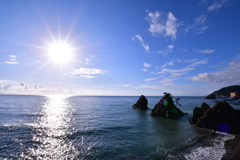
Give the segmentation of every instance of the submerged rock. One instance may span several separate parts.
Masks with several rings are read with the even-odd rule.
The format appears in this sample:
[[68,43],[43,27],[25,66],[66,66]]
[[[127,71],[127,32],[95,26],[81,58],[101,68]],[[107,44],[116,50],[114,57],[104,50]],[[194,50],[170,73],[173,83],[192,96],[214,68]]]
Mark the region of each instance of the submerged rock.
[[200,127],[211,129],[222,132],[234,134],[240,134],[240,110],[236,110],[231,107],[227,102],[217,102],[213,107],[206,110],[204,112],[198,119],[196,124],[199,128]]
[[196,124],[199,118],[203,115],[204,111],[210,108],[210,106],[204,102],[203,102],[201,106],[202,107],[195,107],[193,112],[193,116],[191,120],[190,118],[190,123],[195,124]]
[[[162,117],[171,118],[175,119],[180,117],[184,115],[184,114],[181,110],[177,108],[173,101],[173,98],[170,93],[163,93],[165,94],[161,100],[155,105],[154,110],[153,108],[150,114],[150,115],[154,116],[158,116]],[[177,104],[179,103],[177,102],[176,102]],[[178,98],[177,100],[179,100]]]
[[150,109],[146,106],[148,105],[148,101],[144,95],[141,95],[138,100],[137,103],[132,106],[132,108],[140,110],[145,110]]

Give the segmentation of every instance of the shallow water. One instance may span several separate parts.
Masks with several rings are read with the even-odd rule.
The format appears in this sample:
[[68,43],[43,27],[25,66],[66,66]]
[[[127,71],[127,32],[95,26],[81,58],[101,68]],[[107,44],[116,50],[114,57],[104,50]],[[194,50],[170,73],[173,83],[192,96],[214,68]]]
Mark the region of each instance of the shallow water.
[[[215,104],[213,100],[206,100],[202,97],[180,97],[180,102],[182,106],[178,106],[182,111],[190,114],[178,120],[174,120],[158,117],[153,117],[149,115],[150,111],[138,111],[130,108],[138,99],[138,97],[123,97],[77,96],[73,97],[63,96],[32,96],[0,95],[0,159],[5,159],[20,158],[24,159],[28,158],[51,159],[175,159],[198,159],[199,155],[208,159],[219,159],[225,152],[224,147],[224,141],[233,137],[229,135],[209,136],[211,131],[198,128],[188,123],[188,120],[191,116],[194,107],[199,107],[203,101],[211,105]],[[149,103],[149,107],[153,108],[155,104],[159,101],[161,97],[147,97]],[[208,137],[203,139],[199,141],[202,137]]]

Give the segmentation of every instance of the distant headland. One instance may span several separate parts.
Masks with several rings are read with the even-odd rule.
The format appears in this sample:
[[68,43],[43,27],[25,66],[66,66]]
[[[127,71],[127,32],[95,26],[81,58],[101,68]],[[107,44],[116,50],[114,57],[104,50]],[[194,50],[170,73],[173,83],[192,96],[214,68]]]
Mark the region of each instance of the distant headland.
[[238,98],[236,99],[240,98],[240,85],[235,85],[231,86],[225,87],[213,92],[206,97],[206,99],[210,99],[223,98]]

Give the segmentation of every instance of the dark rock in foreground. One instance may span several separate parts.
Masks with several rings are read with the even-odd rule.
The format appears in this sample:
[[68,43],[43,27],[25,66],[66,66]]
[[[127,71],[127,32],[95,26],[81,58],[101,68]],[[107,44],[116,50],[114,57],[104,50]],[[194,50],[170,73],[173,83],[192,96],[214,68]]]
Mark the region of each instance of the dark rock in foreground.
[[231,107],[227,102],[217,102],[213,107],[208,109],[204,111],[203,115],[199,117],[196,124],[199,128],[200,127],[211,129],[222,132],[234,134],[240,134],[240,110],[236,110]]
[[203,115],[204,111],[205,111],[210,108],[210,106],[204,102],[203,102],[201,106],[202,107],[195,107],[193,113],[193,117],[194,118],[190,119],[190,123],[195,124],[196,124],[199,118]]
[[141,95],[138,100],[137,103],[132,106],[132,108],[140,110],[145,110],[150,109],[146,106],[148,105],[148,101],[144,95]]
[[[177,108],[173,101],[171,96],[170,93],[163,93],[165,94],[161,100],[155,105],[154,110],[153,108],[150,115],[154,116],[158,116],[163,117],[170,118],[174,119],[179,118],[185,114],[181,111],[181,110]],[[177,100],[179,100],[178,98]]]

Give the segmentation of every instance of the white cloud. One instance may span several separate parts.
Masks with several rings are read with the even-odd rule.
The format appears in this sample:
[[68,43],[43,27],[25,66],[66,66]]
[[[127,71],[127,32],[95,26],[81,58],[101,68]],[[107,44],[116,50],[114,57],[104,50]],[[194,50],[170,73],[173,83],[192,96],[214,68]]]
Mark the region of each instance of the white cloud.
[[211,73],[201,73],[196,76],[191,77],[192,80],[195,81],[213,82],[216,83],[223,83],[228,82],[232,84],[236,83],[240,83],[240,69],[239,71],[240,65],[240,61],[234,61],[229,63],[227,68],[226,69]]
[[74,70],[70,73],[74,75],[79,74],[84,74],[88,75],[97,74],[102,74],[106,73],[106,70],[102,70],[93,68],[81,68]]
[[16,64],[19,64],[16,59],[18,57],[15,55],[8,55],[8,57],[10,57],[9,61],[5,61],[5,63],[10,64],[14,64],[12,65]]
[[170,46],[166,46],[168,47],[164,50],[157,52],[164,55],[165,56],[172,52],[173,52],[174,45],[168,45]]
[[131,87],[133,85],[129,84],[122,84],[124,85],[119,85],[117,86],[127,87]]
[[204,50],[198,50],[199,53],[206,54],[210,54],[214,52],[216,50],[214,49],[208,49]]
[[166,37],[171,37],[172,40],[174,40],[176,39],[177,27],[177,20],[173,14],[170,11],[166,17],[161,13],[157,11],[154,13],[150,12],[149,14],[148,12],[148,17],[146,18],[150,24],[149,30],[152,34],[153,36],[157,36],[162,35]]
[[215,0],[215,2],[209,6],[207,7],[207,11],[211,12],[212,11],[216,11],[223,7],[225,5],[227,5],[229,0]]
[[197,34],[200,34],[204,32],[209,26],[205,25],[207,24],[207,16],[205,14],[201,14],[203,15],[200,15],[194,19],[194,23],[190,25],[186,25],[184,29],[185,34],[192,30],[193,31]]
[[194,60],[192,64],[189,65],[182,69],[169,69],[165,68],[161,69],[162,70],[156,73],[151,73],[154,74],[170,74],[171,77],[175,77],[184,75],[188,73],[190,71],[196,69],[193,67],[199,66],[197,65],[207,64],[208,60],[196,61]]
[[76,69],[70,72],[71,75],[79,75],[86,78],[93,79],[91,78],[95,78],[97,77],[93,75],[100,74],[104,74],[108,71],[104,70],[102,70],[94,68],[78,68],[80,69]]
[[174,45],[170,45],[166,48],[173,49],[174,47]]
[[200,15],[199,16],[195,18],[195,25],[201,25],[207,22],[207,16],[204,14]]
[[81,77],[89,78],[90,79],[97,78],[97,76],[87,75],[81,75]]
[[21,82],[21,83],[16,81],[4,80],[0,80],[0,94],[41,94],[39,95],[49,93],[54,94],[58,94],[58,93],[62,94],[62,93],[66,94],[73,93],[74,89],[69,88],[67,89],[59,88],[54,88],[44,87],[40,85],[35,85],[31,86]]
[[14,59],[18,57],[15,55],[7,55],[11,58],[15,58]]
[[169,66],[173,66],[174,64],[174,62],[172,60],[171,62],[167,62],[163,65],[161,66],[164,67]]
[[203,61],[199,61],[192,63],[193,64],[186,66],[189,67],[194,67],[200,65],[209,63],[208,62],[208,60],[201,60]]
[[143,72],[146,72],[148,70],[146,69],[142,69]]
[[145,44],[141,36],[139,35],[137,35],[132,38],[133,42],[135,40],[133,39],[138,39],[146,51],[149,52],[149,48],[148,44]]
[[0,89],[6,91],[10,90],[14,88],[12,84],[8,84],[6,85],[1,85]]
[[159,83],[163,83],[164,84],[172,82],[177,79],[173,79],[165,78],[158,82]]
[[148,68],[152,65],[144,62],[143,65],[144,67]]
[[149,79],[144,79],[144,81],[150,81],[158,79],[159,78],[147,78]]
[[176,39],[176,33],[177,31],[176,26],[176,22],[177,20],[171,12],[169,12],[167,21],[166,22],[166,36],[172,37],[172,39]]
[[20,64],[18,62],[6,61],[5,62],[5,63],[10,64]]
[[85,58],[86,64],[90,64],[91,60],[87,58]]
[[178,85],[170,83],[166,83],[168,84],[158,85],[143,85],[136,87],[139,88],[144,88],[155,89],[159,89],[174,88],[179,88],[190,87],[190,85]]
[[187,74],[188,71],[196,69],[194,68],[187,68],[186,66],[186,68],[174,70],[175,69],[167,69],[165,68],[160,71],[160,72],[154,74],[163,74],[170,73],[172,77],[173,76],[178,76],[182,75]]

